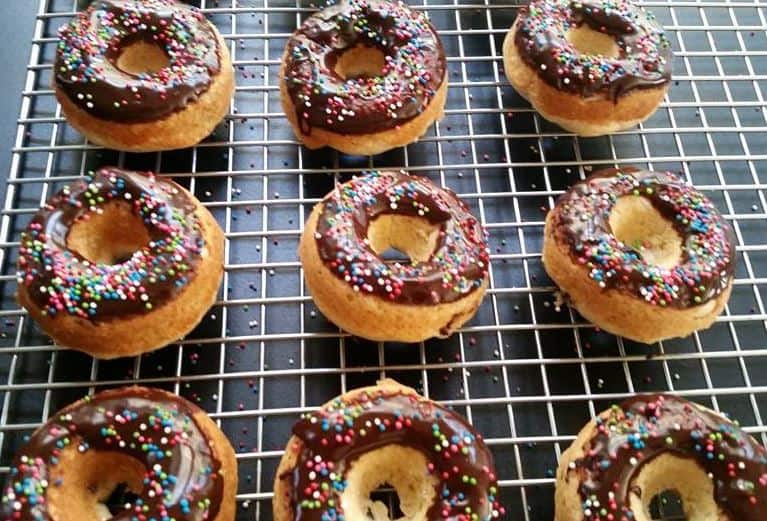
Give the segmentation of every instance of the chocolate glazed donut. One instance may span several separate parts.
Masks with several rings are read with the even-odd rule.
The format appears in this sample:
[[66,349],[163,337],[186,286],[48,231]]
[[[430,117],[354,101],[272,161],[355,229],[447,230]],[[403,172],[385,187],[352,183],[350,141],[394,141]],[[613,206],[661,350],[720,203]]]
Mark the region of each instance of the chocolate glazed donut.
[[[191,195],[169,183],[140,173],[104,168],[86,180],[72,185],[55,196],[35,214],[22,238],[19,279],[31,301],[48,316],[68,313],[86,319],[102,322],[136,313],[147,312],[176,297],[195,276],[205,247],[205,240],[195,215],[196,207]],[[73,225],[86,222],[99,204],[129,202],[141,213],[151,243],[141,255],[131,255],[115,266],[98,266],[69,247],[68,242]]]
[[[446,61],[442,44],[434,28],[423,13],[411,10],[405,3],[385,0],[342,0],[308,18],[289,39],[283,59],[281,88],[284,109],[299,138],[310,148],[328,145],[348,153],[371,154],[408,143],[418,138],[434,119],[441,116],[446,88]],[[371,76],[352,71],[349,75],[338,68],[340,62],[361,50],[377,49],[384,57],[383,68]],[[363,51],[352,68],[364,70],[370,68]]]
[[731,290],[735,266],[735,237],[732,228],[705,196],[670,172],[653,172],[625,168],[599,171],[572,186],[559,200],[547,217],[544,233],[543,262],[548,274],[570,298],[572,303],[582,315],[607,331],[635,340],[649,343],[667,338],[683,336],[710,326],[725,306]]
[[[637,8],[622,2],[612,4],[596,1],[566,1],[552,2],[548,0],[533,2],[519,13],[520,22],[514,41],[525,62],[552,86],[584,97],[605,96],[614,101],[636,89],[645,89],[667,84],[671,79],[670,45],[659,25],[650,19],[644,20],[635,14]],[[580,54],[569,45],[566,34],[569,29],[585,25],[594,30],[613,37],[621,51],[621,56],[612,59],[602,56]]]
[[582,135],[599,135],[629,127],[649,117],[663,98],[670,82],[672,68],[670,43],[663,29],[650,13],[626,0],[612,1],[533,0],[528,6],[521,8],[515,23],[507,36],[503,46],[505,71],[511,83],[545,117],[567,129]]
[[[394,171],[373,171],[344,183],[328,194],[313,210],[302,236],[299,252],[308,286],[319,309],[332,321],[351,333],[368,339],[413,342],[436,336],[447,336],[473,316],[484,294],[488,280],[489,260],[485,231],[463,202],[452,191],[435,186],[429,179]],[[388,260],[382,256],[391,247],[407,254],[409,260]]]
[[145,151],[169,149],[193,145],[206,136],[224,115],[233,91],[233,73],[228,51],[215,27],[196,8],[171,0],[95,0],[87,10],[79,14],[67,25],[61,28],[54,67],[53,85],[69,122],[94,142],[122,150]]
[[106,167],[69,185],[53,196],[33,217],[22,234],[18,262],[18,299],[30,314],[57,343],[104,358],[134,355],[163,346],[190,332],[214,302],[223,271],[223,233],[210,212],[191,194],[171,180],[158,178],[154,174],[127,171]]
[[184,399],[158,389],[128,387],[104,392],[86,398],[61,410],[35,432],[14,460],[0,506],[0,517],[5,521],[75,519],[86,521],[109,518],[115,520],[158,519],[230,521],[234,518],[237,477],[234,451],[223,434],[204,412]]
[[498,488],[492,455],[480,436],[464,418],[417,394],[414,390],[387,379],[376,386],[353,390],[331,401],[315,413],[305,415],[295,426],[275,479],[274,513],[276,521],[315,521],[341,519],[389,519],[384,505],[369,499],[370,493],[385,482],[397,490],[405,517],[414,521],[439,520],[470,520],[485,521],[502,517],[504,509],[498,500]]
[[[465,205],[453,193],[435,186],[427,178],[412,176],[399,172],[372,173],[346,185],[326,199],[318,221],[315,236],[320,256],[333,270],[336,276],[365,292],[393,301],[417,305],[453,302],[479,287],[487,274],[488,258],[484,231]],[[439,237],[434,249],[437,253],[427,262],[416,264],[396,264],[392,266],[371,251],[367,238],[370,225],[380,217],[393,214],[424,219],[440,228]],[[446,274],[452,270],[459,274],[450,284],[445,284]],[[383,276],[384,284],[378,283]]]
[[767,451],[734,423],[717,413],[678,397],[654,394],[634,397],[601,413],[598,418],[583,429],[574,443],[562,456],[557,474],[556,502],[556,521],[649,520],[649,505],[654,496],[672,488],[682,496],[686,519],[693,521],[763,521],[767,512]]

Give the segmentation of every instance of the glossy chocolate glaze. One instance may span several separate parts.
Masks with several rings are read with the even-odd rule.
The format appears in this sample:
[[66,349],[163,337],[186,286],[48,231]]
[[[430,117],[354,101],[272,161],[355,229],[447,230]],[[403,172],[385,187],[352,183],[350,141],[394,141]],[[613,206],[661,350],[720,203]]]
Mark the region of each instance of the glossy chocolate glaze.
[[[309,135],[313,126],[344,134],[361,134],[374,133],[396,127],[421,114],[445,79],[446,61],[442,44],[433,27],[424,14],[410,10],[405,4],[386,0],[341,0],[336,4],[328,7],[308,18],[291,37],[286,48],[284,70],[287,90],[297,113],[297,120],[303,133]],[[379,49],[388,59],[380,78],[357,78],[345,80],[335,72],[335,65],[341,54],[359,45]]]
[[[586,455],[574,462],[566,478],[580,481],[579,491],[584,503],[584,520],[606,519],[607,512],[613,514],[615,519],[632,518],[629,507],[629,493],[642,495],[632,482],[644,467],[661,454],[693,459],[703,471],[710,475],[714,486],[714,500],[730,519],[741,521],[763,521],[767,512],[767,451],[735,424],[714,412],[677,397],[653,394],[636,396],[602,414],[597,421],[597,431],[585,447]],[[599,517],[599,508],[593,508],[594,500],[608,510]],[[635,458],[638,464],[630,463]]]
[[[142,519],[166,519],[172,517],[178,521],[215,519],[220,507],[223,491],[223,478],[218,474],[222,465],[215,457],[204,434],[192,416],[201,410],[185,400],[156,389],[131,387],[106,391],[80,401],[58,412],[34,433],[14,461],[3,496],[0,515],[3,520],[50,520],[46,489],[62,485],[49,477],[63,450],[119,452],[141,462],[146,470],[143,490],[133,491],[143,502]],[[137,513],[131,508],[115,513],[111,520],[131,521]]]
[[[133,172],[108,167],[100,170],[92,176],[74,183],[56,194],[35,214],[22,236],[18,268],[18,282],[25,285],[30,299],[46,314],[68,313],[95,321],[101,321],[146,312],[173,299],[195,275],[205,243],[197,217],[195,203],[187,192],[171,181],[155,178],[153,174]],[[73,224],[87,225],[88,218],[105,205],[111,203],[129,204],[134,214],[143,220],[151,242],[127,259],[112,265],[93,263],[68,247],[68,236]]]
[[[556,202],[551,228],[558,243],[568,245],[575,263],[588,270],[592,279],[602,288],[615,288],[629,292],[654,304],[684,308],[702,304],[720,295],[733,280],[735,265],[735,237],[732,228],[706,197],[671,173],[642,171],[632,168],[602,170],[575,184]],[[641,248],[619,242],[613,234],[610,224],[610,214],[615,203],[620,197],[646,197],[678,232],[682,242],[682,257],[676,267],[667,269],[649,264],[642,259]]]
[[[583,97],[604,96],[614,100],[636,89],[656,87],[668,83],[671,77],[671,46],[662,28],[649,13],[625,0],[609,1],[534,0],[529,6],[521,8],[516,24],[515,44],[523,59],[542,78],[554,88],[577,94]],[[619,47],[619,56],[615,58],[580,53],[567,39],[567,30],[585,25],[594,30],[612,36]]]
[[[351,399],[337,400],[317,413],[307,415],[294,426],[293,433],[300,441],[300,453],[295,466],[281,478],[290,480],[295,521],[321,521],[342,514],[340,496],[345,486],[345,475],[361,455],[385,446],[394,444],[410,447],[422,453],[431,466],[423,471],[436,477],[434,502],[429,507],[426,518],[430,520],[464,520],[468,507],[481,521],[497,517],[504,511],[496,500],[497,486],[492,455],[479,435],[465,419],[438,405],[414,394],[377,391],[373,394],[361,392]],[[321,470],[315,470],[315,463],[319,468],[324,464],[332,465],[337,478],[328,490],[318,484],[325,479]],[[320,501],[323,505],[318,507],[306,503],[306,491],[314,491],[319,486],[323,490]],[[336,509],[329,501],[335,501]]]
[[[450,190],[437,187],[427,178],[407,175],[403,172],[387,171],[368,173],[339,186],[324,199],[315,234],[319,255],[336,277],[343,279],[364,294],[372,294],[397,302],[421,305],[430,305],[458,300],[482,285],[489,269],[489,254],[484,230],[465,204]],[[420,217],[441,228],[435,251],[427,262],[387,262],[373,251],[367,241],[368,227],[377,217],[393,214]]]
[[[174,0],[95,0],[87,10],[77,15],[71,23],[61,28],[55,63],[55,84],[73,103],[93,116],[110,121],[129,123],[155,121],[183,109],[209,88],[215,75],[220,71],[219,43],[214,28],[197,9]],[[120,70],[116,62],[125,47],[138,41],[160,46],[168,57],[169,65],[157,72],[137,75]]]

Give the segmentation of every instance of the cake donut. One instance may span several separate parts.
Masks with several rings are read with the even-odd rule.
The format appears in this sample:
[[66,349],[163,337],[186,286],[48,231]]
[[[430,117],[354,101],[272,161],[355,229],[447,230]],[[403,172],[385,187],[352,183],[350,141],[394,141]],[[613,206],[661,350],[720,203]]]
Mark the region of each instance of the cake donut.
[[599,171],[572,186],[558,201],[547,217],[544,230],[543,261],[546,271],[584,317],[609,332],[637,341],[650,343],[669,338],[685,336],[710,326],[723,309],[729,297],[734,277],[735,239],[733,229],[705,196],[670,172],[651,172],[626,168]]
[[107,519],[125,520],[230,521],[234,519],[238,475],[234,451],[222,431],[200,408],[173,394],[155,388],[126,387],[89,396],[59,411],[34,432],[13,461],[0,506],[0,519],[5,521],[40,520],[61,521],[65,520],[96,521]]
[[76,349],[100,358],[112,358],[133,355],[161,347],[189,333],[214,302],[223,272],[223,233],[213,217],[189,192],[170,180],[157,178],[153,174],[125,171],[108,166],[57,192],[32,218],[21,237],[18,262],[18,300],[41,326],[58,344]]
[[716,412],[678,397],[654,394],[636,396],[603,412],[583,429],[569,449],[561,457],[556,476],[556,521],[650,521],[650,503],[655,496],[667,490],[674,490],[681,496],[686,520],[695,521],[763,521],[767,512],[767,451],[736,424]]
[[527,99],[542,116],[567,130],[583,136],[603,135],[631,127],[645,120],[657,109],[669,88],[672,68],[671,45],[663,29],[650,12],[627,0],[603,0],[581,1],[559,0],[532,0],[528,6],[521,9],[503,44],[504,70],[510,82],[519,93]]
[[198,9],[174,0],[97,0],[59,30],[59,40],[54,65],[53,85],[56,96],[69,123],[94,143],[118,150],[141,152],[176,149],[195,145],[208,135],[227,113],[234,90],[234,74],[229,52],[219,32]]
[[324,405],[319,411],[304,415],[295,425],[275,477],[273,507],[275,521],[294,521],[364,520],[385,521],[390,519],[385,504],[370,499],[370,493],[386,483],[396,490],[405,519],[416,521],[436,520],[483,521],[500,518],[506,511],[499,501],[499,492],[492,455],[481,437],[465,419],[390,379],[386,379],[373,386],[350,391]]
[[442,44],[434,28],[424,13],[411,10],[405,3],[385,0],[340,0],[337,4],[330,6],[308,18],[289,39],[282,59],[280,90],[284,111],[296,135],[310,149],[328,146],[348,154],[371,155],[413,142],[423,135],[434,121],[442,118],[447,92],[446,60]]
[[[298,249],[307,285],[319,310],[330,320],[349,333],[371,340],[384,341],[418,342],[435,336],[446,337],[472,317],[481,303],[488,282],[489,256],[485,231],[463,202],[451,191],[436,186],[426,178],[409,175],[401,171],[372,171],[339,185],[316,205],[306,223]],[[387,260],[383,255],[392,247],[408,256],[409,260]]]

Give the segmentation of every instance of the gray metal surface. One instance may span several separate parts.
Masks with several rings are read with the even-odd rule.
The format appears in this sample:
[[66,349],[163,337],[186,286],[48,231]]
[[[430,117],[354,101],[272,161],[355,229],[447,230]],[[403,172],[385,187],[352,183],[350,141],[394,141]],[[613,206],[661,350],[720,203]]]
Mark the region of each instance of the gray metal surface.
[[[545,520],[553,519],[553,474],[558,456],[592,414],[635,391],[673,391],[732,414],[762,442],[767,441],[767,316],[764,305],[767,287],[767,167],[767,4],[760,1],[645,1],[669,30],[676,51],[674,85],[659,111],[641,127],[606,137],[579,140],[542,119],[508,86],[502,71],[501,42],[517,11],[509,2],[413,0],[412,4],[427,11],[442,36],[449,58],[449,96],[446,115],[419,143],[372,158],[347,157],[328,150],[310,152],[298,145],[281,110],[277,88],[279,61],[287,36],[316,7],[287,0],[204,0],[201,5],[227,38],[237,69],[238,86],[231,113],[208,140],[193,149],[159,154],[122,154],[89,145],[64,122],[49,85],[57,29],[78,8],[74,0],[41,0],[34,32],[15,145],[0,222],[0,478],[26,435],[56,410],[92,390],[135,382],[168,388],[199,403],[221,424],[237,450],[240,468],[239,519],[270,520],[273,473],[297,416],[343,391],[390,375],[461,411],[483,432],[495,455],[508,519]],[[227,233],[226,272],[218,303],[194,333],[179,343],[139,358],[105,362],[54,347],[13,299],[19,234],[34,211],[64,183],[105,164],[159,171],[189,187],[214,213]],[[595,168],[619,164],[679,171],[714,200],[736,229],[738,266],[732,300],[712,329],[680,340],[649,346],[630,343],[597,330],[568,308],[556,308],[553,288],[540,263],[544,211],[566,187]],[[345,336],[316,311],[304,285],[295,249],[308,211],[334,184],[362,168],[403,167],[449,186],[466,199],[491,234],[492,284],[477,316],[456,336],[418,345],[376,344]]]

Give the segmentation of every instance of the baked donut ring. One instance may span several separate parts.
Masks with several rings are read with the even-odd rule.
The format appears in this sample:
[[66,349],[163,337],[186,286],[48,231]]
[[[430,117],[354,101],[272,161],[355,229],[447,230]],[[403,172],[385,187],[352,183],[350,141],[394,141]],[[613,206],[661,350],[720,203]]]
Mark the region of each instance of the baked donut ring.
[[656,394],[635,396],[603,412],[583,429],[568,450],[563,453],[557,470],[555,521],[651,521],[649,506],[654,497],[667,490],[674,490],[682,497],[685,519],[692,521],[763,521],[767,512],[767,451],[737,425],[718,413],[678,397]]
[[521,9],[503,44],[504,68],[507,77],[516,90],[529,101],[542,116],[567,130],[583,136],[599,136],[631,127],[653,115],[669,88],[672,68],[670,42],[652,14],[628,0],[609,1],[605,0],[532,0],[528,6]]
[[192,520],[229,521],[234,520],[238,477],[234,451],[225,436],[214,422],[200,409],[186,400],[162,390],[137,386],[105,391],[85,398],[59,411],[34,432],[14,460],[0,504],[0,518],[7,521],[38,520],[60,521],[141,520]]
[[370,493],[387,483],[396,490],[405,519],[413,521],[440,520],[469,520],[486,521],[501,517],[505,511],[498,499],[498,487],[492,455],[480,436],[465,419],[418,394],[414,390],[387,378],[374,386],[353,390],[327,403],[317,412],[305,415],[293,428],[293,435],[288,443],[275,477],[273,507],[275,521],[316,521],[372,519],[376,521],[389,521],[386,505],[370,498]]
[[672,174],[625,168],[602,170],[573,185],[558,201],[547,217],[544,231],[543,262],[547,273],[568,296],[575,308],[586,318],[607,331],[637,341],[650,343],[669,338],[685,336],[710,326],[723,309],[729,297],[734,277],[735,239],[733,229],[705,196]]
[[[464,203],[450,190],[437,187],[427,178],[410,176],[401,171],[372,171],[338,186],[316,205],[305,225],[299,249],[307,285],[319,310],[330,320],[346,331],[364,338],[381,341],[417,342],[436,336],[446,337],[472,317],[479,306],[487,286],[489,265],[489,253],[483,228]],[[392,247],[408,255],[411,261],[388,261],[380,255]]]
[[173,0],[98,0],[59,30],[59,42],[54,65],[53,88],[68,122],[94,143],[118,150],[142,152],[176,149],[195,145],[211,133],[228,111],[234,91],[234,74],[229,52],[219,32],[198,9]]
[[289,40],[282,60],[280,90],[284,111],[297,137],[310,149],[328,146],[348,154],[371,155],[411,143],[423,135],[434,121],[442,118],[447,94],[446,60],[442,44],[435,30],[424,13],[411,10],[404,2],[384,0],[340,0],[337,4],[330,6],[308,18]]
[[161,347],[189,333],[214,303],[223,272],[223,233],[213,217],[194,196],[172,181],[156,178],[153,174],[123,171],[116,168],[103,169],[61,190],[34,216],[22,234],[18,263],[18,300],[57,343],[105,359],[134,355]]

